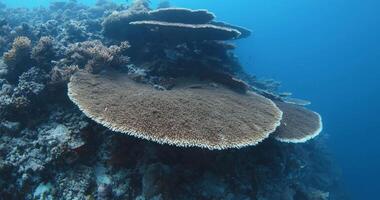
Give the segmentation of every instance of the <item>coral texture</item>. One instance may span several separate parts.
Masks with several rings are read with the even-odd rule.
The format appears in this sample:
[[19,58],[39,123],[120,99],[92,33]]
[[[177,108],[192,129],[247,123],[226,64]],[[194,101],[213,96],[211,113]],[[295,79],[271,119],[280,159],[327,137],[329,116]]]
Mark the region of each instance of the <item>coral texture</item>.
[[17,37],[14,41],[10,50],[4,54],[3,58],[8,67],[8,80],[13,81],[23,72],[29,67],[31,50],[31,41],[29,38],[25,37]]
[[137,21],[129,23],[134,26],[141,27],[145,29],[144,34],[145,32],[148,36],[152,31],[154,36],[161,36],[157,38],[153,37],[151,40],[162,40],[180,42],[188,41],[192,41],[217,40],[228,40],[235,39],[239,37],[241,33],[235,29],[231,29],[208,24],[193,24],[173,23],[157,21]]
[[110,72],[99,76],[81,72],[73,76],[69,84],[69,96],[87,116],[115,131],[127,133],[134,136],[159,142],[183,146],[196,146],[211,149],[221,149],[254,145],[266,138],[276,129],[281,119],[282,113],[270,100],[254,93],[246,94],[239,94],[219,86],[213,87],[203,83],[195,84],[190,83],[176,87],[168,91],[160,91],[143,84],[135,83],[123,74]]
[[305,142],[319,135],[322,130],[322,121],[321,116],[317,113],[309,110],[301,106],[291,104],[282,102],[276,102],[276,105],[283,111],[284,115],[280,125],[274,134],[275,138],[280,141],[284,142],[299,143]]
[[169,22],[175,23],[196,24],[205,24],[211,22],[215,17],[215,15],[206,10],[194,10],[183,8],[160,8],[162,9],[158,9],[150,11],[148,12],[150,20]]

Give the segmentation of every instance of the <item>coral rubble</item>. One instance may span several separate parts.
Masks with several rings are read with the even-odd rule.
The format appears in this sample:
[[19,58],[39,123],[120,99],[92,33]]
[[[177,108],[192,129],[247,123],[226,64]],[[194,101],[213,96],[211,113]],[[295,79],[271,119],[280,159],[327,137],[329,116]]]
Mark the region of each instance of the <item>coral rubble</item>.
[[[260,79],[246,73],[234,53],[233,40],[246,38],[252,33],[248,29],[223,22],[214,21],[215,15],[205,9],[195,10],[171,7],[167,1],[162,1],[158,9],[153,9],[148,0],[135,0],[131,5],[118,5],[106,0],[100,0],[93,6],[86,6],[72,0],[52,2],[50,6],[32,9],[8,8],[0,2],[0,117],[0,199],[99,199],[170,199],[307,199],[345,199],[335,168],[325,148],[323,135],[306,143],[294,144],[280,142],[303,142],[319,134],[322,124],[319,115],[304,108],[310,102],[293,98],[290,93],[279,93],[277,81]],[[113,130],[127,133],[147,140],[131,137]],[[148,140],[176,145],[157,144]]]

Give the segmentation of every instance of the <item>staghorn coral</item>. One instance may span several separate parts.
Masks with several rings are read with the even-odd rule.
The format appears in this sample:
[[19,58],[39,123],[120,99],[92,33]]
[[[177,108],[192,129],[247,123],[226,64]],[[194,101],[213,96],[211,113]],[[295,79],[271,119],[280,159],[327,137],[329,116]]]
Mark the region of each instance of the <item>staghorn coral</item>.
[[81,68],[85,68],[85,69],[94,73],[98,73],[102,70],[111,67],[116,67],[114,68],[121,67],[129,62],[129,58],[126,56],[124,56],[125,51],[129,48],[129,42],[122,42],[119,46],[113,45],[109,47],[104,46],[101,41],[96,40],[94,41],[88,41],[71,45],[67,53],[69,62],[69,64],[73,65],[77,65]]
[[113,130],[162,143],[166,143],[181,146],[195,146],[212,149],[236,148],[251,145],[255,145],[270,135],[280,123],[282,112],[269,100],[256,94],[250,94],[240,95],[222,87],[214,87],[201,83],[200,89],[194,89],[189,84],[175,88],[169,91],[158,91],[147,85],[135,83],[123,74],[112,72],[100,75],[94,75],[84,72],[78,72],[71,79],[68,92],[71,100],[89,117]]
[[46,87],[48,76],[44,71],[36,67],[32,67],[27,71],[20,75],[17,86],[13,89],[11,97],[12,98],[11,103],[7,108],[7,112],[10,118],[16,118],[22,115],[26,116],[32,114],[39,109],[40,105],[44,104],[44,96],[46,96]]
[[31,54],[31,58],[36,61],[37,65],[42,68],[48,71],[51,69],[51,62],[55,57],[56,55],[54,45],[54,39],[50,37],[44,36],[46,37],[41,37],[36,46],[33,47]]
[[82,42],[89,38],[89,34],[86,30],[86,26],[81,21],[71,20],[65,25],[65,40],[71,42]]
[[56,67],[53,68],[50,73],[50,79],[49,84],[58,85],[66,84],[69,82],[70,78],[73,74],[79,70],[79,67],[76,65],[71,65],[69,66],[65,66],[61,68],[56,66]]
[[3,58],[5,65],[6,63],[8,67],[8,71],[7,78],[10,82],[15,82],[20,74],[26,70],[29,66],[30,62],[31,46],[31,41],[29,38],[25,37],[17,37],[14,41],[12,45],[12,49],[11,49],[3,55]]
[[280,125],[274,134],[274,137],[278,140],[282,142],[298,143],[302,143],[314,138],[319,135],[322,130],[322,121],[321,117],[318,113],[308,110],[302,106],[281,102],[275,101],[276,105],[283,111],[284,115]]

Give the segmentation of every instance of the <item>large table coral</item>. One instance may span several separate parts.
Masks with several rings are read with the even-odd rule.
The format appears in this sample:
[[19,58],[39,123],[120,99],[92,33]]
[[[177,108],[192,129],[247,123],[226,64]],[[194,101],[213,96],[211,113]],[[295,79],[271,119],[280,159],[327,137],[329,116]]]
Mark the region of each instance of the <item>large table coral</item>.
[[170,90],[164,91],[157,90],[147,84],[136,83],[124,74],[112,72],[106,74],[94,75],[88,73],[78,72],[71,79],[69,86],[69,96],[87,116],[115,131],[123,132],[135,136],[159,142],[188,147],[195,146],[212,149],[221,149],[254,145],[266,138],[273,132],[280,123],[282,112],[276,107],[274,103],[262,96],[253,93],[247,94],[240,94],[223,87],[197,82],[181,83]]
[[[312,112],[298,106],[293,106],[282,99],[260,96],[260,92],[239,79],[238,72],[244,73],[238,62],[228,52],[228,45],[221,45],[219,41],[238,39],[243,32],[245,38],[250,34],[247,29],[221,22],[213,22],[215,15],[205,10],[193,10],[181,8],[170,8],[151,10],[143,4],[136,4],[125,11],[114,13],[105,19],[103,23],[104,33],[113,39],[128,39],[132,46],[131,52],[140,52],[131,55],[131,60],[135,63],[137,68],[144,68],[159,79],[163,77],[173,80],[169,91],[157,91],[153,85],[141,85],[130,81],[126,74],[114,72],[108,73],[110,68],[103,68],[106,72],[97,76],[82,72],[75,75],[69,84],[69,95],[71,99],[88,116],[98,122],[114,130],[153,141],[181,146],[195,146],[213,149],[221,149],[254,145],[266,138],[275,131],[277,126],[281,124],[275,138],[281,141],[292,142],[306,141],[318,135],[322,129],[321,117],[309,116]],[[201,83],[196,90],[188,86],[182,86],[186,79],[196,84]],[[150,58],[135,56],[145,50],[149,48]],[[112,27],[121,24],[124,30],[113,33]],[[211,85],[216,82],[222,85],[211,88],[206,84]],[[132,36],[128,34],[136,31],[140,33]],[[282,121],[282,113],[282,109],[285,113],[285,117]],[[150,61],[149,67],[143,66]],[[175,71],[185,67],[183,71]],[[277,106],[272,100],[278,101]]]

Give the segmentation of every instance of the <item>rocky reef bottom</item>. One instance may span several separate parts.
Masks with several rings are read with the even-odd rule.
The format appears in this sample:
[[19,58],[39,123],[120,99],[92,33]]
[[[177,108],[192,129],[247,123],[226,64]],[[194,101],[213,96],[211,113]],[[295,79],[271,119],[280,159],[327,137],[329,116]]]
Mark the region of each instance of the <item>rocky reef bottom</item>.
[[33,128],[22,127],[18,122],[3,121],[0,125],[0,199],[141,199],[242,199],[267,199],[302,200],[347,199],[342,192],[338,173],[325,148],[322,137],[304,144],[287,144],[270,139],[254,147],[232,150],[212,151],[195,148],[181,148],[153,143],[110,131],[88,119],[70,103],[64,106],[51,105],[47,116],[42,116]]

